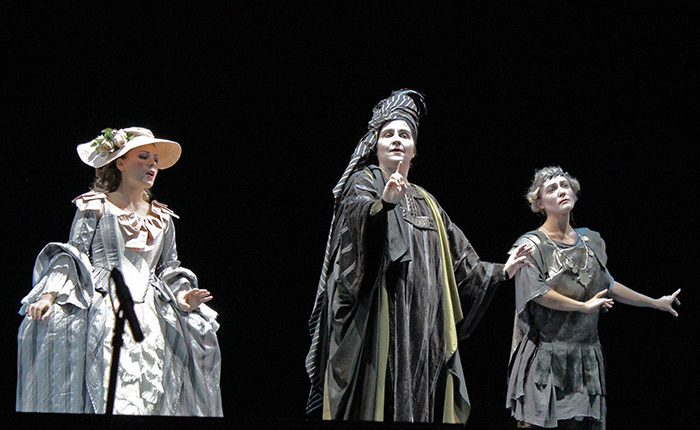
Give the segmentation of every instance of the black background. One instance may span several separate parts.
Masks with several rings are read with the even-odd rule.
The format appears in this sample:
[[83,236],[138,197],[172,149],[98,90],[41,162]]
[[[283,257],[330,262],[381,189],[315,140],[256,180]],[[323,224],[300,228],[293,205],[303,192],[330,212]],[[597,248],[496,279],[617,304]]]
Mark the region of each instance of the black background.
[[[397,88],[411,88],[427,94],[428,114],[421,123],[418,154],[409,178],[429,190],[468,236],[484,260],[503,262],[511,242],[540,223],[522,199],[535,168],[557,163],[581,180],[582,195],[575,210],[575,223],[601,232],[607,243],[610,269],[618,281],[656,298],[682,287],[680,317],[619,304],[601,319],[600,332],[607,359],[609,425],[611,429],[652,427],[666,423],[672,428],[690,428],[697,399],[697,293],[696,175],[698,118],[697,8],[667,2],[620,5],[537,6],[523,2],[462,2],[462,6],[377,2],[351,6],[338,2],[296,5],[280,2],[219,2],[194,6],[177,1],[160,7],[115,3],[108,8],[2,3],[2,137],[3,241],[0,271],[3,284],[4,342],[1,412],[14,412],[16,337],[19,301],[29,291],[33,259],[47,241],[66,241],[74,210],[70,200],[87,190],[93,172],[78,160],[74,147],[93,138],[105,127],[143,126],[184,146],[177,166],[159,173],[154,195],[182,217],[177,221],[179,258],[214,295],[211,307],[220,313],[225,416],[303,419],[308,386],[303,361],[309,345],[306,323],[313,303],[332,209],[331,191],[365,129],[374,104]],[[473,408],[468,428],[498,428],[510,424],[504,404],[514,301],[512,281],[504,284],[472,338],[461,346]]]

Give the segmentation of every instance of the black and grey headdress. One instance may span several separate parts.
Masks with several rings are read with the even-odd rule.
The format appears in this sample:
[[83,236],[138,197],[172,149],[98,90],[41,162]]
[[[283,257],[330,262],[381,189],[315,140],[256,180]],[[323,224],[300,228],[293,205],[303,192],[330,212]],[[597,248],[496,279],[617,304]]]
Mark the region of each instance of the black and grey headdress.
[[410,128],[414,139],[417,139],[419,123],[420,118],[426,114],[427,110],[424,97],[421,93],[407,89],[402,90],[394,91],[390,97],[379,102],[373,110],[373,115],[368,124],[368,131],[358,143],[348,165],[333,191],[334,196],[337,201],[349,176],[356,171],[364,167],[370,154],[376,150],[379,132],[385,123],[396,120],[405,120]]

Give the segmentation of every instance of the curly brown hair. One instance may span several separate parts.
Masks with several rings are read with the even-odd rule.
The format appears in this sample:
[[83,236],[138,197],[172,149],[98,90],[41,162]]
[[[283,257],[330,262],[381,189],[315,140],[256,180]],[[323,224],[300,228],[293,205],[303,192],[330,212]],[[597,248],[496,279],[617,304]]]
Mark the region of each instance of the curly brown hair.
[[529,204],[532,211],[541,215],[545,215],[545,211],[536,204],[541,196],[541,187],[546,181],[556,176],[561,176],[566,178],[575,194],[574,197],[578,201],[581,189],[579,181],[568,173],[558,166],[548,166],[536,171],[533,177],[532,182],[525,196]]
[[90,188],[95,191],[103,192],[107,193],[116,191],[121,183],[121,171],[116,167],[116,163],[112,162],[102,167],[95,169],[95,177]]
[[[116,159],[101,168],[95,168],[95,177],[90,187],[90,189],[97,192],[110,193],[116,191],[119,187],[121,183],[122,177],[121,171],[117,168]],[[150,203],[152,196],[150,189],[144,191],[144,200]]]

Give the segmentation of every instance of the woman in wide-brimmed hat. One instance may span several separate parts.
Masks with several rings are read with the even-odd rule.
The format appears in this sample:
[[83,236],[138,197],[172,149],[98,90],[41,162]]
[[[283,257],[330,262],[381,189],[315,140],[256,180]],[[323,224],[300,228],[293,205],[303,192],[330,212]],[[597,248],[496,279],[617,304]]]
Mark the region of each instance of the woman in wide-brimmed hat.
[[22,301],[21,314],[26,315],[19,332],[17,411],[41,412],[105,413],[108,376],[112,355],[112,338],[115,322],[116,295],[110,277],[113,268],[119,269],[133,299],[135,313],[146,339],[135,343],[130,332],[126,332],[119,362],[114,413],[125,414],[188,415],[222,416],[219,382],[220,372],[220,354],[216,333],[216,313],[204,304],[213,298],[207,290],[199,289],[196,276],[190,271],[181,267],[177,257],[173,219],[176,215],[164,205],[152,200],[149,192],[159,171],[173,166],[180,158],[181,148],[177,142],[156,138],[149,129],[133,127],[122,129],[105,129],[97,138],[76,147],[82,162],[96,169],[92,190],[74,199],[77,208],[68,243],[49,243],[39,255],[34,268],[33,289]]

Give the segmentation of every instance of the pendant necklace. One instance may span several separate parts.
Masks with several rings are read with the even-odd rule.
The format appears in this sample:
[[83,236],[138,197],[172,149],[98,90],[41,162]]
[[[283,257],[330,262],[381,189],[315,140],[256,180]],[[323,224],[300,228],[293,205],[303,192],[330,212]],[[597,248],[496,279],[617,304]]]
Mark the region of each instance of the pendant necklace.
[[[593,250],[587,246],[587,238],[581,237],[581,241],[583,242],[585,250],[585,262],[583,267],[580,267],[566,254],[563,251],[549,236],[545,235],[550,244],[554,245],[560,264],[562,264],[561,256],[565,261],[563,264],[570,268],[573,273],[576,277],[578,282],[586,288],[591,281],[592,276],[589,272],[590,268],[588,266],[590,257],[594,256]],[[580,233],[577,232],[577,236],[581,236]]]

